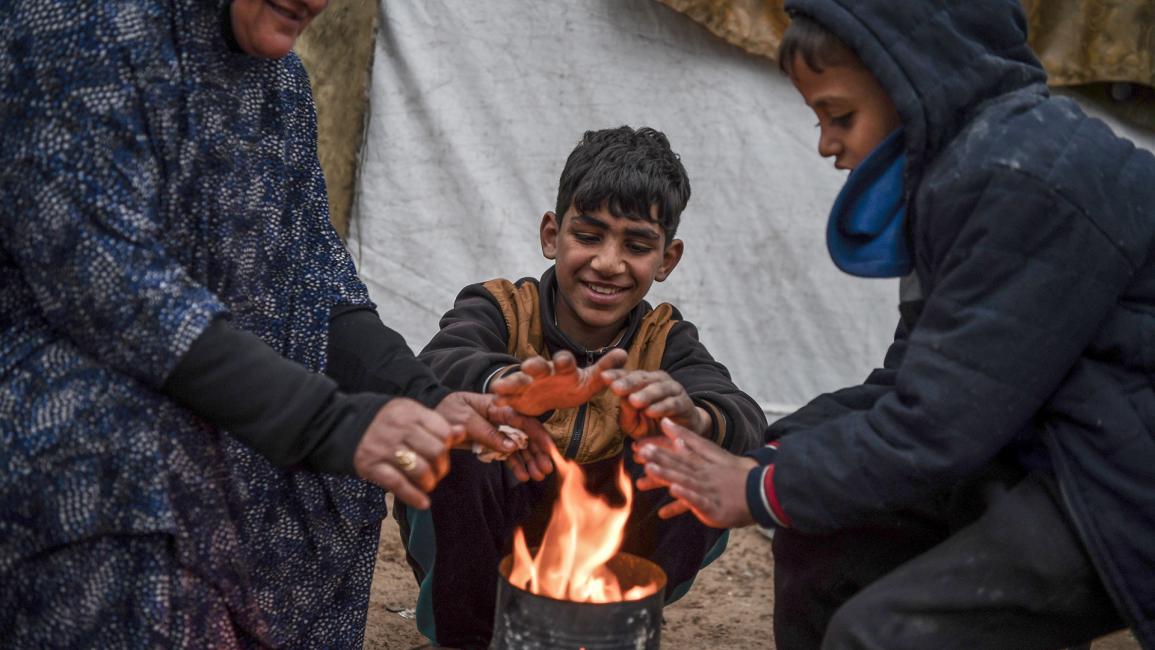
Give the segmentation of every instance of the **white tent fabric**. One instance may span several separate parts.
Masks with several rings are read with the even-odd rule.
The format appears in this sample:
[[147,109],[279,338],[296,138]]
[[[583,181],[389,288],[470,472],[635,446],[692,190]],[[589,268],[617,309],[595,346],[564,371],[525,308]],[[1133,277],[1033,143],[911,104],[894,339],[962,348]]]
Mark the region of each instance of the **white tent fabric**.
[[687,248],[683,261],[666,283],[655,285],[649,302],[670,301],[698,326],[703,342],[771,416],[788,412],[818,394],[860,381],[880,362],[897,321],[897,282],[855,279],[838,271],[827,257],[824,240],[826,214],[845,176],[816,154],[815,119],[773,63],[726,44],[684,16],[652,0],[573,0],[550,2],[424,0],[420,2],[383,2],[372,79],[370,116],[349,243],[382,318],[419,351],[462,286],[496,277],[538,276],[550,263],[541,256],[537,230],[543,212],[553,209],[561,166],[585,129],[650,125],[666,133],[689,172],[693,194],[678,233]]

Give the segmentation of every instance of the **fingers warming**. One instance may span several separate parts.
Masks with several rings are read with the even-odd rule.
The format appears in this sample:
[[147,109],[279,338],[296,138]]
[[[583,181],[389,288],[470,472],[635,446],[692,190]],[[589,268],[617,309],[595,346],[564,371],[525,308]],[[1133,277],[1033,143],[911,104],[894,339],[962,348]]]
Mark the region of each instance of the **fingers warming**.
[[653,463],[666,470],[691,475],[701,471],[700,464],[695,457],[687,451],[657,445],[645,444],[640,451],[641,456],[649,463]]
[[563,350],[554,355],[553,360],[553,369],[556,374],[560,374],[574,371],[577,366],[576,359],[571,352]]
[[598,370],[607,370],[624,366],[628,359],[628,354],[625,350],[618,348],[611,351],[601,357],[595,364]]
[[506,465],[512,472],[517,480],[521,482],[526,482],[530,479],[530,475],[526,468],[522,458],[517,454],[509,456],[505,461]]
[[408,505],[421,509],[427,509],[429,505],[429,500],[427,495],[416,487],[396,468],[386,462],[380,462],[374,464],[368,471],[365,478],[371,482],[384,488]]
[[674,501],[660,508],[658,513],[660,518],[665,519],[669,519],[683,514],[690,511],[691,509],[689,505],[682,501]]
[[425,431],[434,436],[443,440],[449,439],[452,434],[452,428],[449,422],[445,417],[433,410],[424,408],[417,411],[414,423],[415,427]]
[[445,441],[448,448],[463,443],[468,437],[466,428],[462,425],[456,424],[450,427],[449,434]]
[[535,481],[543,481],[547,473],[546,468],[541,465],[540,459],[533,454],[528,449],[519,451],[518,453],[530,477]]
[[522,364],[520,373],[514,373],[522,375],[526,382],[524,383],[531,383],[533,379],[538,379],[549,376],[554,373],[554,367],[547,361],[539,357],[535,357],[524,362]]

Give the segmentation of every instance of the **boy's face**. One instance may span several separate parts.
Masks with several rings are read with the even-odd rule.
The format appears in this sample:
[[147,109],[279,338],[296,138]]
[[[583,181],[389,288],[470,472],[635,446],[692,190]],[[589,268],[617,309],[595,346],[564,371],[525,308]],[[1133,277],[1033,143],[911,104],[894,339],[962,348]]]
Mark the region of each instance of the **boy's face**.
[[544,257],[555,260],[558,292],[555,314],[558,327],[575,342],[589,349],[596,349],[610,344],[624,325],[631,310],[643,300],[654,281],[664,281],[679,261],[683,250],[682,242],[676,239],[667,243],[662,229],[656,221],[657,207],[651,205],[651,221],[614,217],[605,207],[585,214],[571,205],[560,222],[556,214],[548,211],[544,216],[539,230]]
[[797,55],[791,67],[791,81],[818,118],[820,131],[818,151],[822,157],[833,157],[837,169],[852,170],[888,135],[902,124],[893,102],[871,73],[860,65],[846,65],[828,66],[821,72],[816,72],[808,66],[802,56]]

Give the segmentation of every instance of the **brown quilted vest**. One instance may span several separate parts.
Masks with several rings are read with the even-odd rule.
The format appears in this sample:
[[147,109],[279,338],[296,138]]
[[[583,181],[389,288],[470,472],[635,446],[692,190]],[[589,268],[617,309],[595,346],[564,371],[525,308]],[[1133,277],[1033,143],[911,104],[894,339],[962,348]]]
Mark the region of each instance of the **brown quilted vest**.
[[[580,463],[587,463],[615,456],[622,451],[625,437],[619,426],[619,398],[606,388],[584,406],[557,410],[544,425],[560,451],[565,454],[576,437],[580,436],[578,447],[572,458]],[[510,354],[522,360],[539,355],[547,359],[552,355],[544,344],[539,299],[539,289],[536,283],[526,282],[519,287],[505,279],[496,279],[483,284],[500,306],[509,332],[507,349]],[[647,313],[629,346],[626,369],[660,370],[668,335],[675,323],[672,306],[666,302]]]

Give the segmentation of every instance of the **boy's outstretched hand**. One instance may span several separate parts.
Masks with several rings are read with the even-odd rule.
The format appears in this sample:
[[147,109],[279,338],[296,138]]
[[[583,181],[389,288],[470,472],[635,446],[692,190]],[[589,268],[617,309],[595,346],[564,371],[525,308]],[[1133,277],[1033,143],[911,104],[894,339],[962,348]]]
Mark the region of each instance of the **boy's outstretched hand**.
[[579,369],[573,354],[567,351],[558,352],[551,362],[539,356],[524,360],[518,371],[492,382],[489,390],[500,397],[500,403],[508,405],[518,412],[526,415],[537,416],[552,410],[574,407],[584,404],[606,387],[607,383],[602,376],[605,371],[619,368],[625,364],[628,356],[625,350],[616,349],[604,354],[594,365]]
[[[500,404],[496,395],[462,392],[454,392],[445,397],[434,409],[452,425],[459,425],[464,428],[466,439],[498,452],[510,455],[506,462],[519,480],[541,480],[553,469],[548,448],[554,444],[538,419],[521,414],[509,406]],[[528,449],[519,450],[516,443],[499,431],[498,425],[506,425],[521,430],[529,439]]]
[[645,490],[667,487],[675,501],[663,507],[659,512],[660,517],[668,519],[690,510],[704,524],[718,528],[740,527],[755,523],[746,502],[746,481],[749,471],[758,465],[753,458],[734,455],[668,418],[661,419],[662,437],[645,438],[634,443],[635,458],[644,465],[646,474],[637,483],[638,488]]
[[664,416],[700,435],[705,435],[710,428],[712,423],[708,413],[692,401],[682,385],[663,370],[651,371],[616,369],[603,372],[601,377],[621,399],[620,425],[623,431],[632,438],[639,439],[660,434],[657,424]]

